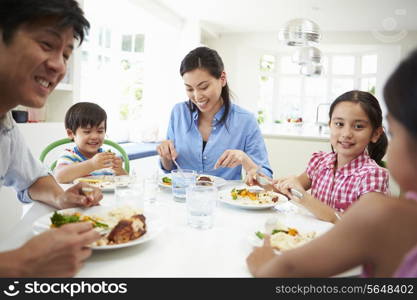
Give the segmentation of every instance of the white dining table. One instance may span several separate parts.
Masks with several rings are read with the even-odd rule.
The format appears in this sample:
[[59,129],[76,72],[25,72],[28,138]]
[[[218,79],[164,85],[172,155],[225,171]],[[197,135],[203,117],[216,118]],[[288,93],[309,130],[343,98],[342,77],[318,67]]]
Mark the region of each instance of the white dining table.
[[[147,242],[124,248],[103,250],[94,250],[92,256],[88,259],[76,277],[206,277],[251,277],[246,265],[246,258],[253,247],[250,241],[256,230],[263,230],[266,219],[277,214],[275,209],[252,210],[239,208],[219,201],[215,211],[214,225],[211,229],[201,230],[192,228],[187,225],[186,207],[185,203],[175,201],[169,189],[161,188],[154,203],[145,202],[144,213],[151,212],[161,217],[164,224],[163,229],[157,236]],[[1,242],[0,251],[10,250],[19,247],[33,236],[33,223],[41,217],[54,211],[54,209],[36,201],[30,209],[10,233],[6,239]],[[114,193],[104,193],[103,205],[115,205]],[[360,272],[360,268],[355,268],[339,276],[357,276]],[[229,190],[242,182],[230,181],[220,190]],[[305,214],[306,221],[314,222],[314,216]]]

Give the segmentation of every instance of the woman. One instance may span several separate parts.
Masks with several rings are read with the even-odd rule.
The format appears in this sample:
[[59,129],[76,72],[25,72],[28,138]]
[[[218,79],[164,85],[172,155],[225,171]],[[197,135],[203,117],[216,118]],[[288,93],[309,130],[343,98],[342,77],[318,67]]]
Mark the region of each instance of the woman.
[[167,139],[156,148],[160,156],[163,170],[168,171],[177,168],[172,160],[175,160],[181,168],[194,170],[200,173],[218,176],[230,180],[241,179],[242,167],[252,174],[259,172],[272,178],[272,171],[269,164],[265,145],[260,130],[254,117],[251,113],[236,105],[231,103],[229,90],[222,60],[215,50],[204,47],[198,47],[186,55],[180,66],[180,73],[183,79],[189,101],[180,103],[173,108],[168,129]]

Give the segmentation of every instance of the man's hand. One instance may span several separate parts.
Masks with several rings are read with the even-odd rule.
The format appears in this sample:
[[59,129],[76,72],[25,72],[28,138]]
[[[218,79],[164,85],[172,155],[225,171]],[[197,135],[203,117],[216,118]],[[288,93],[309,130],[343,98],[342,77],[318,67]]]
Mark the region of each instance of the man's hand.
[[92,229],[92,224],[83,221],[82,223],[68,224],[56,229],[49,230],[33,238],[17,250],[16,258],[19,262],[24,277],[71,277],[75,275],[82,266],[84,262],[91,254],[91,248],[85,247],[100,238],[100,234],[96,231]]
[[[88,207],[92,206],[99,205],[99,202],[103,197],[101,190],[99,188],[93,187],[83,182],[81,182],[73,186],[68,189],[58,197],[57,202],[59,207],[63,209],[65,208],[78,207]],[[93,192],[85,193],[82,189],[87,187]]]

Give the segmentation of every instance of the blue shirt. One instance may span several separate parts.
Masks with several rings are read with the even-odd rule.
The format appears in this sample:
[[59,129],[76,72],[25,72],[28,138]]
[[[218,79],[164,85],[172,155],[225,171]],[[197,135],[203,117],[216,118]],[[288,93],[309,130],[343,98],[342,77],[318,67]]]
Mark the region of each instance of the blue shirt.
[[236,180],[241,179],[242,167],[241,165],[234,168],[220,168],[213,170],[215,164],[222,154],[227,150],[231,149],[240,150],[246,153],[256,164],[262,168],[260,171],[266,175],[272,177],[272,171],[269,164],[268,157],[264,141],[255,117],[249,112],[234,104],[231,104],[229,113],[226,123],[218,124],[225,110],[224,106],[215,114],[212,125],[212,130],[203,152],[203,139],[198,129],[198,119],[199,115],[197,110],[191,114],[188,106],[188,102],[183,102],[175,105],[172,111],[168,130],[167,139],[173,141],[176,150],[178,154],[177,162],[181,168],[194,170],[201,174],[207,174],[221,177],[228,180]]
[[49,174],[46,168],[42,165],[38,159],[34,158],[26,144],[22,135],[18,129],[12,117],[10,111],[7,114],[0,118],[0,189],[3,185],[14,187],[18,193],[17,194],[19,200],[28,203],[32,201],[28,193],[28,188],[41,177],[48,176]]

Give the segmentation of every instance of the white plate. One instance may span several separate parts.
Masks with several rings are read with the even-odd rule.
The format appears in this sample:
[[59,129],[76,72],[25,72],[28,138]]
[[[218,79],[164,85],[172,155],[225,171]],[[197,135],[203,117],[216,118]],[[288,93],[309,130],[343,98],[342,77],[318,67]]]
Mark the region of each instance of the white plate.
[[[301,233],[305,234],[314,231],[316,232],[316,237],[326,232],[332,228],[334,224],[316,219],[314,216],[303,215],[290,213],[276,213],[273,218],[278,220],[285,226],[297,229]],[[265,228],[258,228],[249,233],[248,238],[249,243],[253,246],[259,247],[263,245],[263,241],[256,236],[256,232],[265,232]]]
[[220,201],[229,205],[244,209],[256,210],[267,209],[274,207],[277,205],[288,201],[288,199],[286,196],[279,194],[278,196],[279,198],[277,202],[273,203],[260,204],[254,203],[244,203],[241,201],[232,199],[231,193],[231,189],[226,191],[222,191],[219,193]]
[[116,186],[126,186],[131,182],[131,178],[127,175],[117,176],[106,175],[103,175],[99,176],[88,176],[75,179],[73,182],[75,184],[81,181],[84,179],[100,180],[100,182],[98,183],[87,183],[93,186],[100,188],[102,192],[114,192]]
[[[139,244],[144,243],[156,237],[160,233],[164,230],[165,224],[162,219],[160,215],[154,212],[145,212],[147,232],[142,236],[135,240],[125,243],[112,245],[98,246],[92,246],[91,249],[98,250],[104,250],[115,249],[133,246]],[[101,214],[110,210],[116,208],[116,206],[112,207],[106,206],[97,206],[85,209],[79,208],[73,208],[61,210],[57,212],[62,213],[71,214],[76,212],[80,212],[85,215]],[[32,227],[34,234],[39,234],[49,229],[51,223],[50,218],[53,214],[53,212],[39,218],[33,223]]]
[[[206,176],[211,178],[211,179],[218,188],[219,188],[227,184],[227,181],[224,179],[220,177],[214,176],[212,175],[200,174],[197,176]],[[171,174],[165,174],[161,176],[158,183],[159,186],[164,188],[171,189],[172,187],[171,185],[167,185],[163,183],[162,179],[163,177],[167,177],[171,178]]]
[[160,177],[158,181],[158,185],[163,188],[170,189],[170,190],[172,189],[172,185],[171,184],[169,185],[163,183],[162,178],[165,177],[171,178],[171,174],[165,174],[161,176]]

